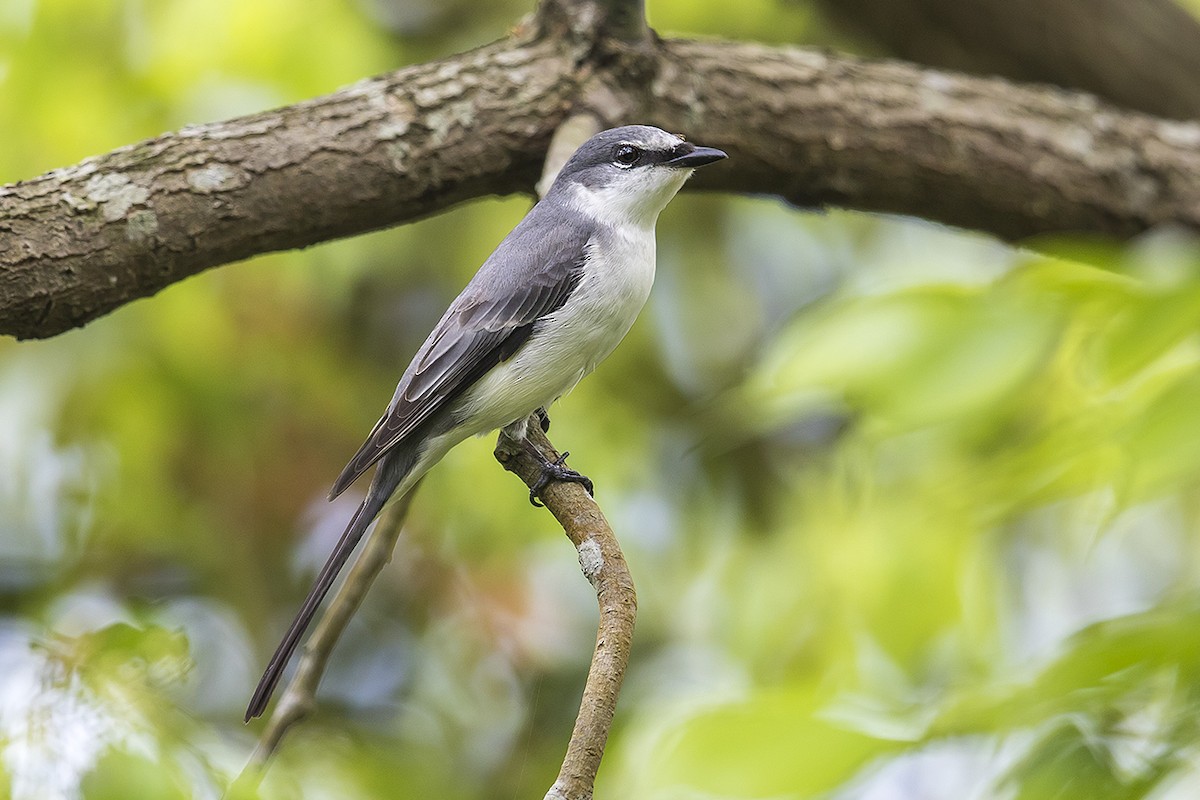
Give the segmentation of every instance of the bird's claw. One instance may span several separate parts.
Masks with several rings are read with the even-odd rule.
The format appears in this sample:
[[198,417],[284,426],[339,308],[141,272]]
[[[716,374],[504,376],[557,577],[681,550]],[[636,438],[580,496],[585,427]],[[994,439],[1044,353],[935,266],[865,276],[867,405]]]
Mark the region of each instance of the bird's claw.
[[590,495],[594,496],[594,486],[591,480],[580,473],[565,466],[565,459],[569,456],[569,452],[565,452],[553,461],[543,461],[541,468],[541,473],[530,489],[529,496],[530,502],[536,507],[544,507],[543,503],[539,502],[538,498],[541,492],[553,481],[572,482],[581,484]]

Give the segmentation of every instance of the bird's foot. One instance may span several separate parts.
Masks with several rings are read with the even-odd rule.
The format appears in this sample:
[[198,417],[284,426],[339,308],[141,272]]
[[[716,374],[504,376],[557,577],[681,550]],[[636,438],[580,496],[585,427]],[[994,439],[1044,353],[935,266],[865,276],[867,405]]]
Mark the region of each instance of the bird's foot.
[[580,483],[590,495],[594,495],[594,486],[591,480],[580,473],[565,466],[565,459],[569,456],[569,452],[565,452],[553,461],[545,460],[538,451],[534,451],[536,456],[541,462],[541,472],[538,478],[530,489],[529,496],[530,502],[536,507],[544,507],[538,499],[541,493],[550,483],[556,481]]
[[551,421],[549,416],[545,407],[539,407],[534,413],[537,415],[541,429],[544,433],[548,433]]

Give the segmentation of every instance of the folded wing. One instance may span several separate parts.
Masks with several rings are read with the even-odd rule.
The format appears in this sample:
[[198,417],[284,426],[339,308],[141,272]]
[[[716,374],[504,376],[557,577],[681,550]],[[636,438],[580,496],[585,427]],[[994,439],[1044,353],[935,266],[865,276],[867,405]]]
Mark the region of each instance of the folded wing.
[[497,364],[510,358],[532,334],[536,323],[562,306],[580,281],[584,252],[584,239],[552,236],[549,244],[561,244],[558,248],[547,247],[548,242],[540,241],[536,247],[521,247],[520,236],[499,249],[450,307],[423,345],[402,377],[390,405],[332,487],[329,498],[336,497],[402,439],[459,396]]

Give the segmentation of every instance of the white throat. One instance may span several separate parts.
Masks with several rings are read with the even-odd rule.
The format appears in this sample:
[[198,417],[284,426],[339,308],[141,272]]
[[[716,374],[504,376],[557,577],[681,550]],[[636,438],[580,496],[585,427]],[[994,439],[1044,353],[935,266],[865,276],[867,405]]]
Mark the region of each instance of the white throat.
[[582,184],[575,184],[570,187],[569,201],[576,210],[602,224],[615,227],[631,226],[643,229],[653,229],[658,216],[691,175],[692,170],[676,170],[656,169],[639,173],[630,173],[621,180],[602,187],[588,187]]

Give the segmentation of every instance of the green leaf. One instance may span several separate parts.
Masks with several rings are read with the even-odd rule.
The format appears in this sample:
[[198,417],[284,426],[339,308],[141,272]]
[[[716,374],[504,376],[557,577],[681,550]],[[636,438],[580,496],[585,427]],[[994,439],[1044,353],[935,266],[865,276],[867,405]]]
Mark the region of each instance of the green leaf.
[[840,786],[872,759],[898,748],[898,742],[875,738],[823,719],[820,713],[824,700],[820,693],[807,687],[761,690],[743,702],[733,703],[698,713],[680,725],[660,754],[655,782],[660,787],[683,787],[721,798],[800,798],[814,796]]

